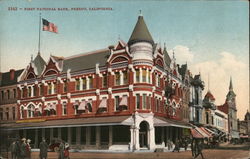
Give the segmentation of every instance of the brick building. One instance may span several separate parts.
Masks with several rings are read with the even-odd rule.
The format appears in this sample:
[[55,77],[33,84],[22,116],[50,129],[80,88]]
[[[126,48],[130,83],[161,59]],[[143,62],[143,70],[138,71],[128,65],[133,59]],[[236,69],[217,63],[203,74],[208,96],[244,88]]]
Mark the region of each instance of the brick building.
[[48,142],[56,138],[62,139],[76,148],[93,149],[108,149],[139,150],[142,148],[153,150],[159,145],[165,146],[166,140],[171,140],[174,142],[184,134],[188,135],[190,126],[187,122],[189,117],[190,80],[190,73],[186,65],[178,66],[175,61],[175,57],[170,58],[165,46],[162,48],[159,44],[155,43],[145,23],[143,16],[140,15],[133,31],[127,44],[120,39],[115,46],[112,45],[107,48],[86,53],[75,55],[68,57],[51,56],[46,63],[39,52],[19,77],[18,92],[18,119],[15,124],[7,124],[2,125],[5,129],[18,130],[18,137],[24,137],[31,138],[33,147],[37,147],[42,138],[45,137]]

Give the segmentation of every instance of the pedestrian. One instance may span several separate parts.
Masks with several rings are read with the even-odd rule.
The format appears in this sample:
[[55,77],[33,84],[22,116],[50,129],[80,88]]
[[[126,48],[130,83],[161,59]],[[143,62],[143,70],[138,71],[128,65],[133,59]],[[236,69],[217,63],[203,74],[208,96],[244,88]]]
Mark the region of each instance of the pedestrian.
[[40,155],[40,159],[47,159],[48,144],[47,144],[45,139],[43,138],[39,145],[40,152],[39,157]]
[[203,141],[201,140],[199,140],[197,147],[196,145],[197,151],[197,152],[194,158],[197,158],[200,154],[202,158],[203,159],[204,159],[203,153],[202,152],[203,148],[204,144],[203,146]]
[[183,143],[183,145],[186,152],[188,146],[188,142],[187,138],[184,138]]
[[64,155],[64,159],[70,159],[69,156],[69,144],[67,142],[65,145]]
[[27,146],[25,142],[26,142],[26,138],[22,138],[21,142],[22,140],[20,147],[20,159],[25,159],[26,157],[26,146]]
[[65,150],[64,142],[61,140],[59,147],[59,152],[58,152],[59,154],[58,157],[59,155],[58,159],[64,159],[64,148]]
[[178,139],[177,138],[174,149],[172,152],[178,151],[179,153],[180,149],[180,143]]
[[26,144],[26,159],[31,159],[31,148],[30,144],[31,140],[29,139],[27,139]]
[[167,140],[167,144],[168,150],[172,150],[172,144],[170,140]]
[[17,145],[15,140],[14,142],[12,142],[11,146],[10,144],[11,157],[12,159],[16,159],[17,157]]
[[192,156],[195,156],[195,140],[196,139],[192,138],[191,143],[191,148]]
[[21,147],[20,149],[21,145],[21,140],[19,138],[16,142],[16,158],[19,159],[20,159],[20,151]]

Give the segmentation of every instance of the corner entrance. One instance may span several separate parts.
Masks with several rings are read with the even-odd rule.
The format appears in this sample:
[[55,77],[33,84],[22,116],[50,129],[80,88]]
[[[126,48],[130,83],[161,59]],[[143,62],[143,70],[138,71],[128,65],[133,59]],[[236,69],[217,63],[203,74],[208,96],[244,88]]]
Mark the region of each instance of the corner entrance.
[[149,127],[147,122],[145,121],[144,121],[140,123],[139,136],[139,140],[140,148],[148,148],[148,129]]

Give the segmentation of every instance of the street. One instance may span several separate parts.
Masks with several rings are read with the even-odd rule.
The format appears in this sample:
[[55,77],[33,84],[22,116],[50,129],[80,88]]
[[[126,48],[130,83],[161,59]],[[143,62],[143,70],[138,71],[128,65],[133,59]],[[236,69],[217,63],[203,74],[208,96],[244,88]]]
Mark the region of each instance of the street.
[[[179,159],[192,159],[191,152],[192,151],[187,151],[183,152],[159,152],[155,153],[149,152],[127,153],[98,153],[84,152],[86,153],[74,152],[70,153],[70,158],[73,159],[136,159],[143,158],[148,159],[157,158],[164,159],[162,158]],[[203,153],[205,159],[248,159],[250,156],[250,152],[247,150],[226,150],[210,149],[208,150],[204,150]],[[57,159],[57,153],[53,152],[49,152],[48,154],[48,158],[51,159]],[[32,159],[39,159],[39,152],[33,152],[32,155]],[[201,157],[197,157],[198,159],[200,158],[201,159]]]

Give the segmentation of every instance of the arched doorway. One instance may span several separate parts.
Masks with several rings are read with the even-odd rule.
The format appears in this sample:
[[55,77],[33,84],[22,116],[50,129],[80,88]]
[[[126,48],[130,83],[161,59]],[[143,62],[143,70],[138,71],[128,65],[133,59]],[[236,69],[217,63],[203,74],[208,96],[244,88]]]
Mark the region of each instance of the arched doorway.
[[148,148],[148,135],[149,125],[146,121],[142,121],[140,124],[139,135],[139,140],[140,148]]

